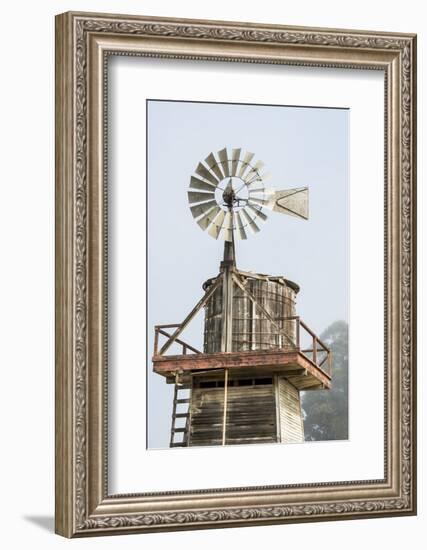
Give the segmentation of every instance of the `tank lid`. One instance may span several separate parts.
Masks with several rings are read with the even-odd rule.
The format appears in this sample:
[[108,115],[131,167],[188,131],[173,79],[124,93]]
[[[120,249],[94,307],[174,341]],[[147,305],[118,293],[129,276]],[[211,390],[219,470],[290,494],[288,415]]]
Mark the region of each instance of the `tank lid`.
[[[240,270],[236,269],[237,273],[244,278],[249,279],[253,279],[269,281],[276,282],[283,285],[292,288],[297,294],[301,288],[296,283],[282,276],[275,276],[245,271]],[[207,280],[203,283],[203,289],[206,290],[218,277],[214,277]]]

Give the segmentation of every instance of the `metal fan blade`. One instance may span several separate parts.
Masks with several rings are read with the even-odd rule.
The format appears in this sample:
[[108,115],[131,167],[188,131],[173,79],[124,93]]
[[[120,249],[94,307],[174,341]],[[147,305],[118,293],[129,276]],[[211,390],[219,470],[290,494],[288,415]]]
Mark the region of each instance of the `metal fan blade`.
[[253,177],[246,181],[246,184],[249,188],[251,185],[258,184],[262,184],[263,182],[262,178],[257,174],[256,173]]
[[253,232],[256,233],[260,231],[259,227],[258,227],[254,221],[249,215],[246,210],[247,209],[243,209],[241,212],[242,212],[245,219],[245,220]]
[[241,149],[239,148],[237,149],[232,149],[231,171],[231,176],[236,176],[237,169],[240,155],[241,153]]
[[240,239],[245,240],[247,239],[247,236],[245,231],[243,225],[241,217],[240,212],[236,212],[235,214],[235,218],[237,223],[237,233],[240,238]]
[[199,163],[195,171],[200,176],[214,184],[216,187],[220,180],[213,174],[201,163]]
[[190,207],[190,209],[194,218],[197,218],[208,211],[214,206],[218,206],[216,200],[212,200],[207,202],[203,203]]
[[190,204],[212,200],[215,196],[213,192],[205,192],[207,193],[199,192],[194,192],[190,191],[186,194],[188,194],[189,202]]
[[257,217],[259,217],[264,221],[268,220],[267,219],[267,215],[262,212],[260,208],[261,207],[256,207],[250,204],[250,202],[248,202],[247,206],[250,210],[254,212]]
[[303,187],[301,188],[289,189],[275,192],[273,210],[282,213],[308,220],[309,216],[309,202],[308,187]]
[[225,211],[221,209],[217,216],[213,221],[211,226],[208,231],[208,235],[209,233],[213,238],[218,239],[222,226],[225,216]]
[[204,230],[206,230],[213,221],[217,215],[220,210],[220,206],[213,206],[198,220],[197,221],[198,225]]
[[265,165],[262,161],[257,161],[255,164],[247,174],[242,178],[245,182],[249,182],[253,180],[255,178],[259,177],[259,173],[260,169]]
[[221,163],[222,169],[226,177],[230,175],[227,151],[226,147],[220,151],[218,153],[219,158]]
[[194,177],[193,176],[191,177],[190,188],[193,189],[202,190],[211,192],[215,192],[216,186],[212,184]]
[[254,154],[249,152],[246,152],[244,156],[240,161],[241,166],[240,167],[237,177],[242,178],[243,178],[243,175],[250,166],[249,164],[254,156]]
[[269,172],[265,172],[265,173],[261,175],[262,181],[264,182],[268,181],[272,178],[272,174]]
[[262,187],[258,187],[260,188],[253,188],[249,189],[248,193],[250,198],[254,196],[260,198],[272,197],[276,194],[275,193],[274,189]]
[[262,206],[266,208],[268,208],[272,210],[274,209],[274,199],[263,198],[259,198],[251,196],[248,201],[248,205],[252,202]]
[[231,230],[233,227],[233,216],[231,212],[229,211],[227,211],[225,215],[225,217],[222,226],[224,229]]
[[222,226],[223,233],[222,234],[222,238],[227,241],[231,242],[233,239],[232,235],[233,231],[233,217],[234,217],[232,212],[226,212],[225,218],[223,223]]
[[215,173],[219,180],[220,182],[225,177],[224,173],[223,173],[219,164],[213,153],[211,153],[206,157],[205,162],[211,171]]
[[255,174],[253,177],[246,181],[248,187],[252,185],[257,182],[259,182],[263,183],[267,181],[272,178],[271,174],[266,172],[265,174]]

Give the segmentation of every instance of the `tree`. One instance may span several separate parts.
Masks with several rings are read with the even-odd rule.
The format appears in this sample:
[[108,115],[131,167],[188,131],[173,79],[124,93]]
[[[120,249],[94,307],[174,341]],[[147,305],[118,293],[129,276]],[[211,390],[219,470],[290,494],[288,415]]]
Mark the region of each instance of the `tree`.
[[320,336],[321,340],[332,349],[332,385],[330,390],[310,391],[302,393],[302,412],[304,420],[305,441],[332,440],[343,440],[348,438],[348,325],[343,321],[336,321],[327,328]]

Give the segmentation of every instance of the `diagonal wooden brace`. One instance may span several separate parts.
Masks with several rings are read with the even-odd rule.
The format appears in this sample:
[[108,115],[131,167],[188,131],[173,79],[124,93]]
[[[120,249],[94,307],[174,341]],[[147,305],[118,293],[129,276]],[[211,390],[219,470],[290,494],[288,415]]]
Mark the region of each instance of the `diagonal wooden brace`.
[[172,335],[165,343],[159,351],[159,355],[163,355],[176,340],[200,310],[207,302],[221,283],[223,275],[221,273],[213,284],[187,316]]

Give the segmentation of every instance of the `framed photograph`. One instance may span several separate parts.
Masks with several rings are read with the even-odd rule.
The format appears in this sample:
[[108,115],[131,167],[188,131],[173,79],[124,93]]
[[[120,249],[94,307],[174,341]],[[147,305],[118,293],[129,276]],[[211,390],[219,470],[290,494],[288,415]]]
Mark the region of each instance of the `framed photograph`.
[[68,12],[56,17],[56,533],[69,537],[407,515],[416,514],[416,303],[415,130],[416,108],[416,36],[411,34],[325,29]]

